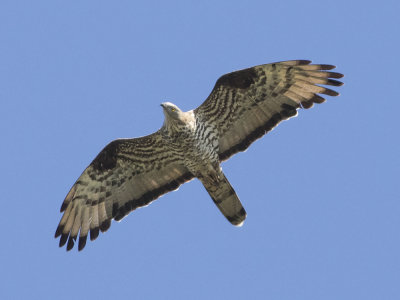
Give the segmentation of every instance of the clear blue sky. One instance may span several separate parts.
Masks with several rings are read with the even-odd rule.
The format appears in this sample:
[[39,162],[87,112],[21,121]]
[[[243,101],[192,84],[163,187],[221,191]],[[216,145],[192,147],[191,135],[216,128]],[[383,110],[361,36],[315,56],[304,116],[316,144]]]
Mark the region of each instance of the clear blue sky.
[[[1,196],[0,299],[169,299],[400,299],[399,113],[399,1],[101,1],[4,1],[0,1],[0,60]],[[242,228],[232,227],[220,214],[199,182],[193,181],[144,208],[132,213],[120,223],[113,222],[109,231],[87,245],[83,252],[61,250],[53,235],[60,218],[59,208],[68,190],[83,170],[107,143],[115,138],[147,135],[162,126],[163,116],[159,103],[170,100],[186,111],[202,104],[220,75],[249,66],[288,59],[310,59],[317,63],[335,64],[345,76],[341,96],[306,111],[300,111],[298,117],[283,123],[248,150],[223,164],[223,168],[247,210],[248,218]]]

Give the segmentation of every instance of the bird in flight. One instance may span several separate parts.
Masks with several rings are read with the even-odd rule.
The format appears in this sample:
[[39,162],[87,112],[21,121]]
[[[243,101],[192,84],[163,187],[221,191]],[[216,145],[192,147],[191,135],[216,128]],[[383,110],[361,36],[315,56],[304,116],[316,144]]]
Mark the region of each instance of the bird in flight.
[[292,60],[256,66],[223,75],[217,81],[211,93],[201,106],[193,110],[183,112],[174,104],[167,102],[161,104],[165,118],[163,125],[157,132],[143,137],[128,139],[118,139],[111,142],[102,150],[84,171],[72,187],[61,206],[62,217],[56,230],[55,237],[60,237],[59,246],[67,245],[67,251],[71,250],[78,238],[78,250],[82,250],[86,244],[88,233],[91,240],[95,240],[100,232],[108,231],[112,219],[119,221],[132,211],[140,207],[146,206],[165,193],[175,190],[182,184],[196,177],[201,181],[214,203],[229,222],[236,226],[241,226],[246,218],[246,213],[238,197],[222,170],[220,164],[238,152],[246,150],[252,143],[274,128],[279,123],[297,115],[297,110],[301,108],[307,109],[326,100],[320,95],[339,96],[337,92],[319,85],[340,86],[344,84],[336,79],[343,78],[342,74],[330,71],[336,66],[324,64],[313,64],[307,60]]

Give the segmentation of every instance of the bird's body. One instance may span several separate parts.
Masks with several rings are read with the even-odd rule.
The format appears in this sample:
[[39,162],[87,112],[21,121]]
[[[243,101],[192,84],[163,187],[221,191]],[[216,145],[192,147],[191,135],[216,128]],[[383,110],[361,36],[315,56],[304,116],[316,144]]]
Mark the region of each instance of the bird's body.
[[[170,149],[174,152],[177,157],[180,157],[183,164],[194,176],[199,178],[208,177],[207,174],[215,174],[220,171],[218,155],[218,148],[217,131],[210,126],[201,126],[203,123],[196,119],[193,111],[183,112],[179,110],[176,119],[167,115],[166,121],[160,131],[163,139]],[[169,103],[162,106],[168,115],[169,105],[178,111],[177,106]]]
[[238,226],[242,224],[246,216],[246,213],[233,189],[223,173],[220,164],[219,156],[218,129],[208,122],[201,119],[201,115],[194,114],[193,110],[187,112],[183,112],[175,105],[171,103],[162,103],[166,118],[166,122],[160,130],[164,139],[169,147],[174,150],[177,156],[181,158],[181,163],[197,178],[202,182],[214,202],[231,223]]
[[64,214],[57,229],[55,236],[60,236],[60,247],[67,243],[67,251],[72,248],[79,232],[79,250],[84,248],[89,231],[91,240],[96,239],[100,231],[104,232],[110,227],[112,219],[119,221],[131,211],[148,204],[163,194],[176,189],[183,183],[195,178],[200,180],[216,205],[226,218],[234,225],[240,226],[246,218],[246,213],[240,201],[221,168],[220,163],[240,151],[244,151],[253,142],[272,129],[281,121],[297,115],[297,108],[311,108],[314,103],[321,103],[326,100],[317,93],[335,96],[339,93],[316,84],[339,86],[343,83],[330,78],[342,78],[342,74],[325,71],[335,68],[330,65],[310,65],[310,61],[297,60],[263,65],[227,74],[219,78],[211,94],[203,104],[194,110],[183,112],[174,104],[167,102],[161,104],[166,119],[160,130],[150,135],[139,138],[115,140],[106,146],[86,169],[73,186],[64,201],[61,210]]

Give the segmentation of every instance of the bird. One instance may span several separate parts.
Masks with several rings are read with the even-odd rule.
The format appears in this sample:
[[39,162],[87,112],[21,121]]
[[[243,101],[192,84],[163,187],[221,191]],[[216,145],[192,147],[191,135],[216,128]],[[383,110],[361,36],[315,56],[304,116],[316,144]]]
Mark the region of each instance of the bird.
[[207,99],[197,108],[185,112],[173,103],[165,102],[161,104],[164,116],[164,123],[158,131],[146,136],[135,138],[117,139],[106,145],[79,177],[65,197],[60,210],[63,214],[55,233],[55,238],[60,237],[59,246],[71,251],[78,238],[78,251],[85,247],[88,235],[92,241],[98,237],[100,232],[106,232],[109,228],[112,220],[119,221],[135,209],[146,206],[164,194],[177,189],[182,184],[196,178],[202,183],[215,205],[232,225],[241,226],[246,218],[246,212],[233,188],[223,172],[220,164],[239,152],[243,152],[255,141],[270,131],[279,123],[297,115],[299,109],[309,109],[315,104],[323,103],[326,99],[320,95],[339,96],[338,92],[324,86],[340,86],[344,84],[339,80],[344,74],[331,71],[336,66],[325,64],[314,64],[309,60],[292,60],[260,65],[226,74],[219,78]]

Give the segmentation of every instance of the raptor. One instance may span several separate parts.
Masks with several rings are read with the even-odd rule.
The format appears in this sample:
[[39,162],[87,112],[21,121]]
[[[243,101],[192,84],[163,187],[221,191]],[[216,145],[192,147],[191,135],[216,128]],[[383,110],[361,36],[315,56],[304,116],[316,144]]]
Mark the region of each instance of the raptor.
[[183,112],[174,104],[167,102],[161,104],[165,117],[163,125],[157,132],[143,137],[128,139],[117,139],[107,145],[84,171],[72,187],[61,206],[62,217],[55,234],[56,238],[60,237],[59,246],[67,245],[67,250],[71,250],[78,238],[78,251],[85,247],[88,234],[93,241],[100,233],[108,230],[113,219],[119,221],[132,211],[140,207],[146,206],[165,193],[175,190],[182,184],[195,178],[199,179],[222,214],[235,226],[241,226],[246,218],[246,213],[237,195],[220,167],[220,163],[228,159],[234,154],[245,150],[256,140],[270,131],[279,123],[297,115],[298,108],[307,109],[326,100],[320,95],[339,96],[337,92],[320,85],[341,86],[343,82],[337,81],[344,75],[331,71],[335,66],[323,64],[313,64],[307,60],[291,60],[257,66],[226,74],[218,79],[211,93],[202,105],[193,110]]

